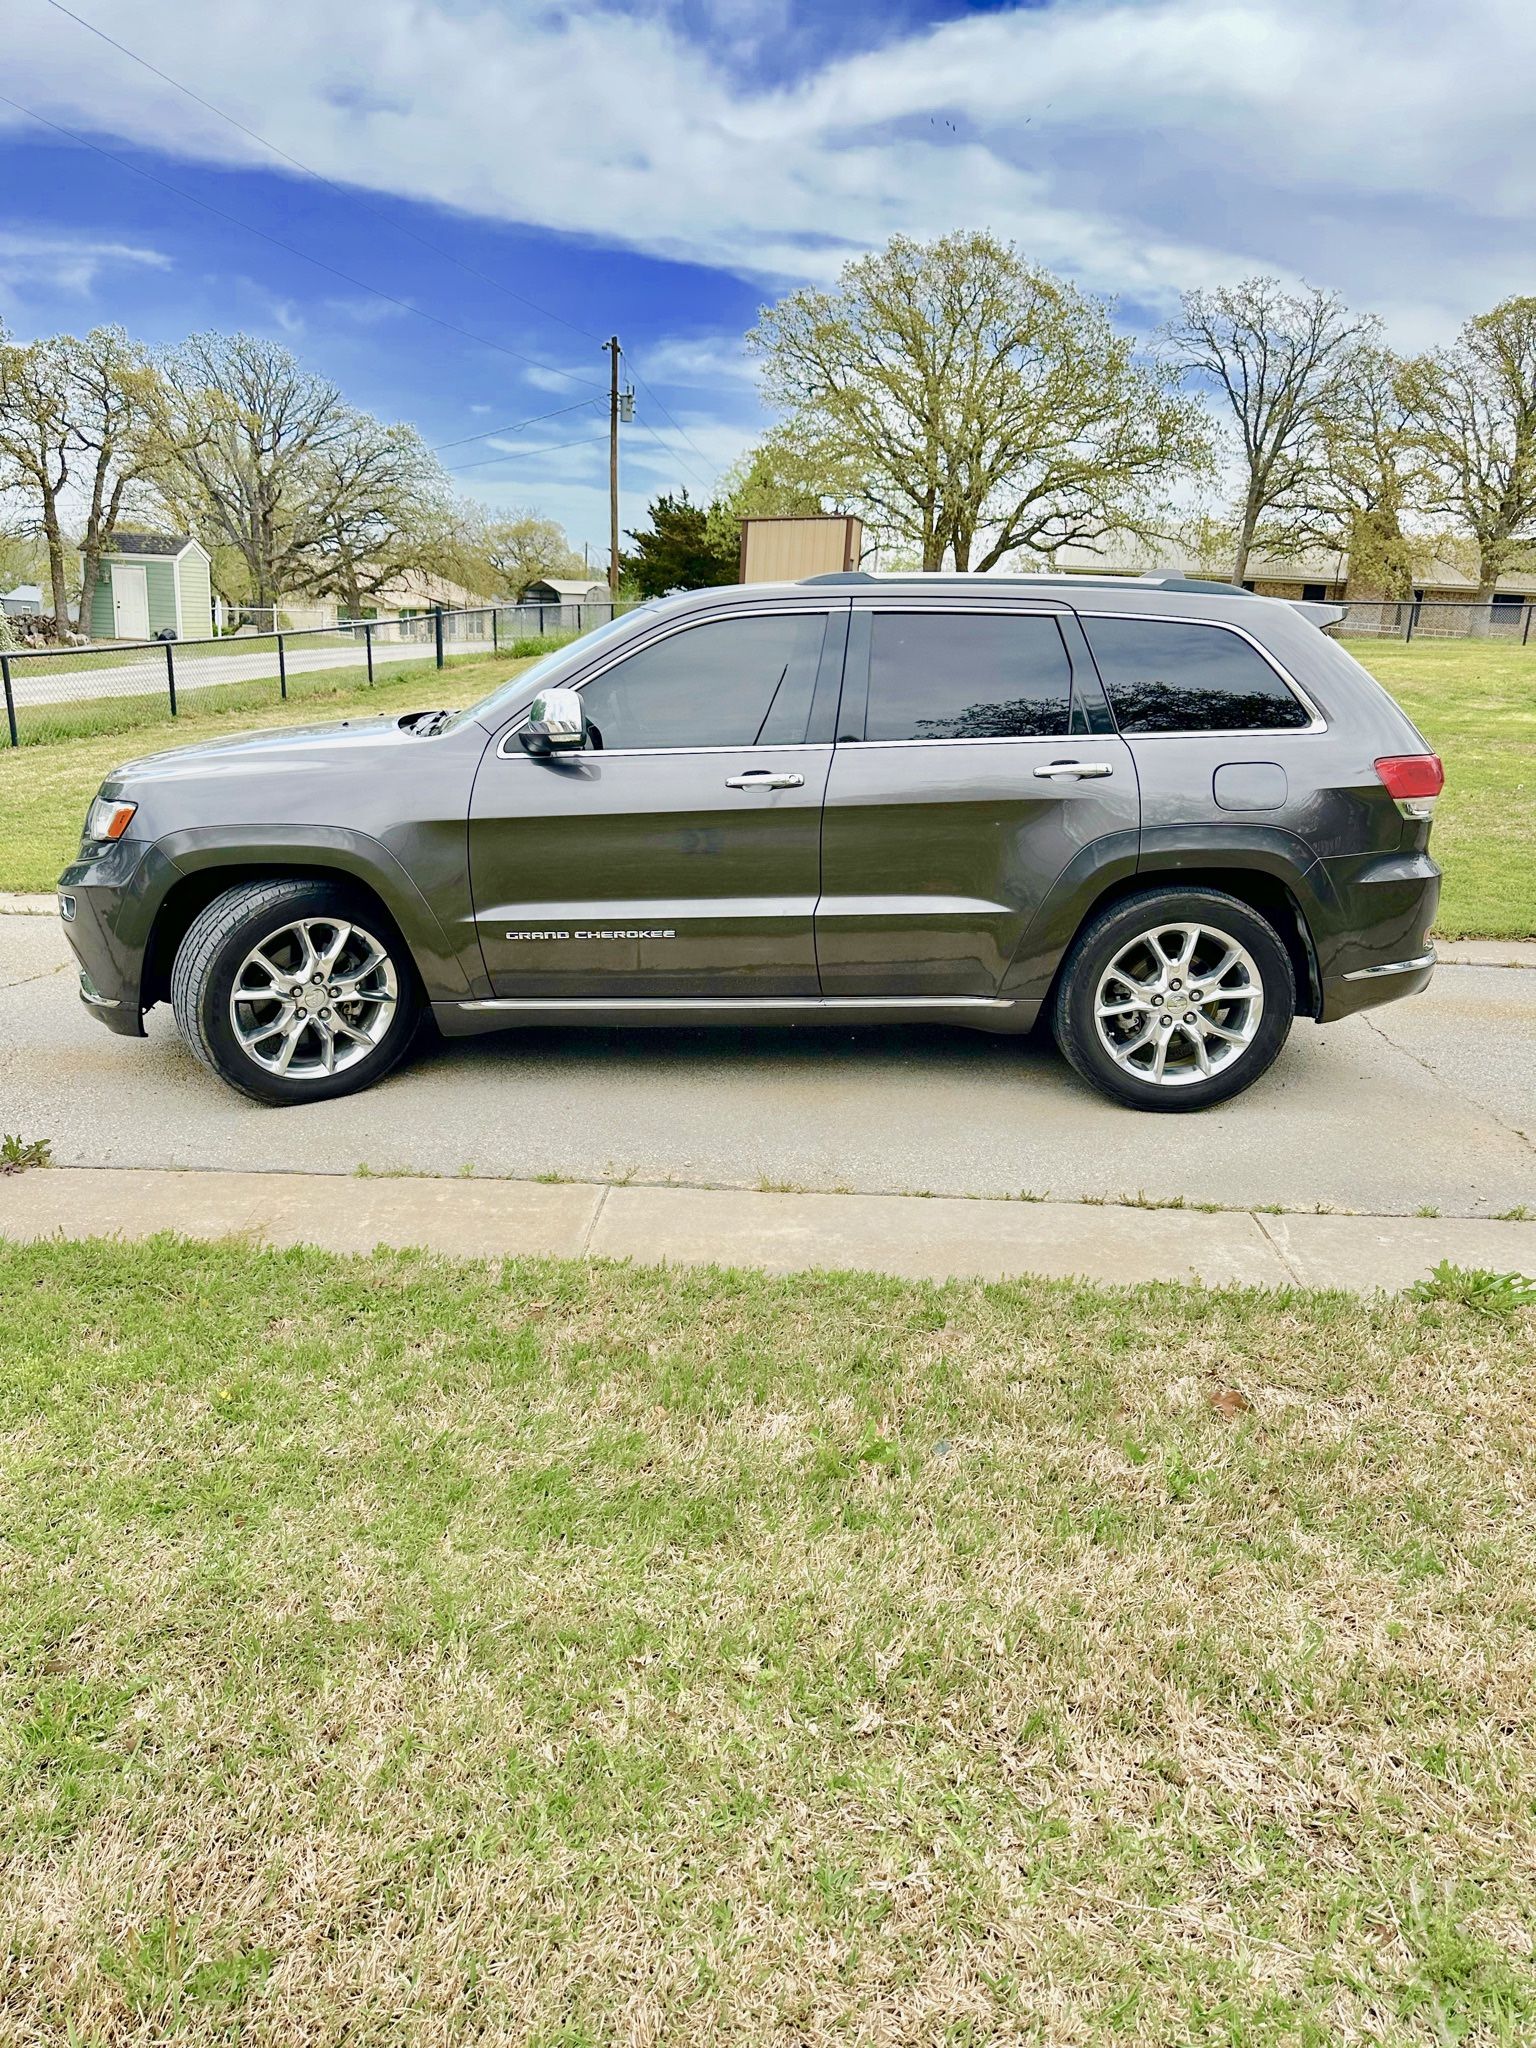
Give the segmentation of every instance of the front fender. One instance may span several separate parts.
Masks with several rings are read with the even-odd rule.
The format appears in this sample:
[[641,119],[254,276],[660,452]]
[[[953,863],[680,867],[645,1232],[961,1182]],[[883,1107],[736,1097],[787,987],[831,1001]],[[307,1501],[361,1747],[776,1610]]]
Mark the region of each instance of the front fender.
[[190,827],[163,835],[155,849],[180,877],[224,869],[342,873],[372,890],[385,905],[410,950],[431,1001],[452,1000],[487,993],[478,943],[466,908],[462,929],[446,929],[427,897],[388,847],[368,834],[342,827],[241,826],[238,844],[227,843],[217,827]]

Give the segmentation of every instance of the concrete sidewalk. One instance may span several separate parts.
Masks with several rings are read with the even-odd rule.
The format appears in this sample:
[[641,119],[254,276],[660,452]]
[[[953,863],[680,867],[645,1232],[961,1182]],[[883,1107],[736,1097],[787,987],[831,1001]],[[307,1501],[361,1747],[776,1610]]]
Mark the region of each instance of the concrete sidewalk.
[[547,1255],[744,1266],[773,1271],[852,1268],[914,1278],[1001,1278],[1024,1273],[1128,1284],[1154,1280],[1397,1291],[1440,1262],[1536,1274],[1536,1223],[1152,1209],[1094,1203],[997,1201],[939,1197],[776,1193],[704,1188],[112,1168],[61,1168],[0,1178],[0,1235],[20,1242],[54,1236],[143,1238],[166,1230],[205,1240],[239,1236],[270,1247],[307,1243],[343,1253],[410,1245],[466,1257]]

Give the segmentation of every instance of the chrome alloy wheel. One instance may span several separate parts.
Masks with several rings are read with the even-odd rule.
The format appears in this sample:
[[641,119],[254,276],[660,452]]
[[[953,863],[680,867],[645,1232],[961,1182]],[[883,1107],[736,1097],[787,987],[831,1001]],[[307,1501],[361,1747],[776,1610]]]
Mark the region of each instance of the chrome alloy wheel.
[[1095,1025],[1102,1046],[1127,1074],[1163,1087],[1188,1086],[1224,1072],[1244,1055],[1257,1033],[1265,1004],[1261,977],[1252,955],[1228,934],[1199,922],[1154,926],[1120,948],[1100,978],[1094,1000]]
[[360,925],[336,917],[310,917],[279,927],[248,952],[234,979],[229,1006],[232,1029],[244,1052],[267,1073],[299,1079],[326,1077],[346,1070],[368,1056],[385,1036],[396,1013],[399,993],[395,967],[385,947]]

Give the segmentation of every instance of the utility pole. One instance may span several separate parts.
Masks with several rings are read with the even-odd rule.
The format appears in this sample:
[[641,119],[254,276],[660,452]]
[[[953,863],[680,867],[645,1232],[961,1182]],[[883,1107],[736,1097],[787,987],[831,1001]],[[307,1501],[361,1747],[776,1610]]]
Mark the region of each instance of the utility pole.
[[620,390],[619,380],[620,348],[619,338],[615,335],[604,345],[611,357],[610,400],[610,450],[609,473],[610,509],[610,558],[608,579],[611,599],[616,603],[619,586],[619,446]]

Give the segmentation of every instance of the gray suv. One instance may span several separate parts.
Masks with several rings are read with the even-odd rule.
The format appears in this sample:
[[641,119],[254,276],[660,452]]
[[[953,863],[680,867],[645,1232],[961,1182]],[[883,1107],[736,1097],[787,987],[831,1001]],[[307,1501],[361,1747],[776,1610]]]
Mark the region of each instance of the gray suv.
[[268,1103],[308,1102],[368,1086],[400,1060],[426,1014],[450,1036],[528,1024],[935,1020],[1018,1034],[1046,1016],[1068,1061],[1107,1095],[1139,1108],[1189,1111],[1236,1095],[1275,1061],[1297,1012],[1325,1021],[1420,990],[1430,978],[1439,871],[1426,850],[1441,764],[1383,689],[1319,627],[1337,614],[1186,579],[869,577],[855,572],[794,585],[709,589],[643,607],[552,655],[475,706],[220,739],[127,765],[105,781],[59,895],[87,1006],[114,1032],[142,1035],[145,1009],[168,1000],[192,1050],[237,1089]]

